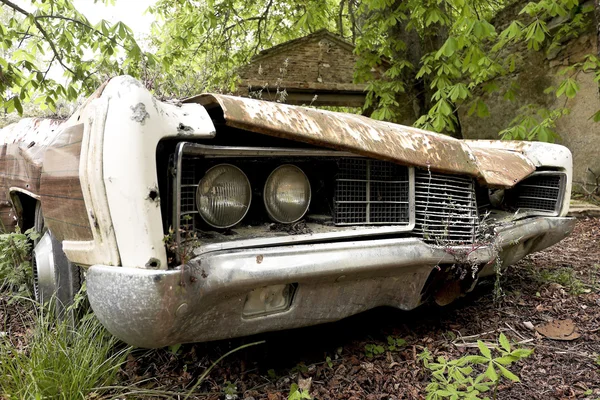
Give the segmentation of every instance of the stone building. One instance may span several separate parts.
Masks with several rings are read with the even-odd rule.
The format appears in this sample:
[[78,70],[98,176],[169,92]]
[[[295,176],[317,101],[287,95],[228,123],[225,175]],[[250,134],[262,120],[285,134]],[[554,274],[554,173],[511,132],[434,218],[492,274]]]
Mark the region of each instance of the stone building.
[[364,106],[366,85],[353,83],[354,68],[357,58],[354,52],[354,46],[340,37],[326,30],[320,30],[309,35],[289,41],[265,50],[256,55],[251,62],[240,69],[241,82],[237,95],[257,97],[267,100],[278,100],[289,104],[300,105],[360,107]]

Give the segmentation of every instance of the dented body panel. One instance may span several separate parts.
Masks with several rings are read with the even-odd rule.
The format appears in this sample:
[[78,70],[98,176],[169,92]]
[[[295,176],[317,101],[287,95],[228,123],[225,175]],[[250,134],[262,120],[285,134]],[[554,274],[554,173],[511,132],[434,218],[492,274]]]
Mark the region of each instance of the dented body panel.
[[359,115],[340,113],[224,95],[209,94],[191,98],[187,102],[197,102],[203,105],[209,110],[219,107],[226,124],[233,127],[299,141],[407,165],[412,165],[440,172],[469,175],[475,177],[492,186],[508,187],[512,186],[534,171],[536,167],[517,150],[496,148],[492,150],[486,149],[471,149],[465,141],[411,127],[375,120]]
[[[566,237],[574,226],[567,216],[572,176],[572,158],[569,150],[556,144],[489,141],[463,141],[435,133],[358,116],[215,94],[201,95],[180,103],[158,102],[137,80],[123,75],[104,84],[66,121],[25,119],[0,131],[0,216],[6,230],[27,226],[37,202],[41,204],[46,225],[59,240],[69,261],[87,270],[88,294],[92,308],[111,332],[129,343],[149,347],[230,337],[336,320],[381,305],[412,309],[431,298],[443,305],[473,288],[478,279]],[[227,230],[212,229],[201,221],[195,196],[198,182],[209,167],[221,163],[238,164],[251,179],[254,213]],[[307,220],[288,225],[272,223],[264,214],[263,186],[274,168],[287,164],[302,165],[313,189]],[[396,215],[397,220],[376,220],[373,226],[355,222],[337,223],[333,214],[347,202],[359,210],[363,203],[374,220]],[[365,167],[358,178],[341,177],[341,161]],[[340,201],[337,187],[351,181],[354,199]],[[193,232],[192,240],[173,242],[186,228]],[[553,196],[545,198],[536,191],[540,185]],[[184,212],[194,223],[185,226]],[[381,181],[389,173],[394,179]]]

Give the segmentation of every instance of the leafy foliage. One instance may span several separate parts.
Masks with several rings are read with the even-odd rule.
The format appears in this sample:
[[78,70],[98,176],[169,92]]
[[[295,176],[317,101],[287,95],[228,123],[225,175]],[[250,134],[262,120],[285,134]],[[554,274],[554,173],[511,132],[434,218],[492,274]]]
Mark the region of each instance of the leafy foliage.
[[[103,21],[93,25],[73,7],[71,0],[32,0],[30,10],[22,9],[10,0],[0,0],[0,18],[4,22],[0,28],[0,102],[8,112],[15,110],[22,114],[23,102],[34,99],[43,107],[54,108],[58,98],[74,99],[90,92],[106,77],[124,73],[140,77],[158,96],[184,97],[204,91],[231,92],[239,82],[238,69],[262,50],[325,28],[354,43],[359,58],[354,81],[367,83],[366,113],[377,119],[407,123],[435,131],[460,135],[459,111],[486,119],[491,112],[481,94],[501,94],[506,101],[516,101],[520,93],[512,86],[504,89],[497,83],[500,78],[511,80],[523,62],[518,53],[525,51],[555,53],[589,27],[594,8],[574,0],[542,0],[526,3],[505,26],[494,21],[499,12],[514,5],[509,1],[459,0],[297,0],[260,0],[253,2],[234,0],[158,0],[149,10],[157,17],[150,40],[155,55],[143,52],[126,24]],[[550,110],[525,108],[500,135],[506,139],[556,141],[555,122],[566,113],[566,107]],[[591,53],[585,61],[565,68],[563,81],[555,88],[549,88],[558,98],[571,99],[579,92],[577,73],[594,73],[600,81],[600,69],[597,55]],[[48,78],[48,72],[54,67],[64,69],[66,84]],[[600,110],[589,118],[600,122]]]
[[[152,64],[155,60],[152,55],[142,51],[135,39],[132,30],[120,21],[113,24],[103,20],[93,26],[84,15],[77,11],[70,0],[32,0],[26,9],[9,0],[0,0],[0,97],[0,105],[8,112],[16,111],[23,114],[23,102],[34,101],[43,109],[48,107],[54,111],[58,99],[62,98],[72,101],[83,95],[89,95],[108,77],[121,74],[139,75],[139,63]],[[64,81],[50,78],[49,73],[54,68],[64,71]],[[111,0],[104,0],[106,4]]]
[[[489,347],[481,341],[477,342],[480,355],[467,355],[455,360],[450,360],[441,356],[434,361],[432,355],[426,350],[419,355],[419,359],[423,362],[425,367],[432,372],[432,381],[427,387],[427,400],[452,399],[450,400],[467,399],[473,400],[490,398],[486,396],[479,397],[494,388],[493,398],[496,399],[498,384],[505,379],[515,382],[519,382],[520,378],[508,369],[510,365],[531,355],[534,350],[522,349],[513,349],[505,335],[501,333],[499,337],[499,346]],[[498,352],[498,356],[493,355]]]
[[530,104],[521,108],[521,112],[512,120],[509,127],[500,132],[501,139],[510,140],[538,140],[546,142],[555,142],[559,137],[555,130],[556,122],[559,118],[569,113],[569,109],[565,108],[552,110],[532,104]]
[[398,351],[407,344],[405,339],[392,336],[387,336],[387,346],[375,344],[365,344],[365,354],[368,358],[372,358],[378,355],[383,354],[386,350],[392,352]]
[[13,299],[20,297],[31,297],[32,277],[31,252],[32,242],[39,235],[31,229],[22,234],[18,228],[15,233],[0,234],[0,290],[9,292],[14,295]]
[[382,354],[385,352],[385,347],[381,345],[370,344],[366,344],[365,347],[365,355],[369,358]]
[[185,96],[204,91],[233,91],[237,82],[236,69],[250,60],[251,57],[263,49],[310,33],[322,28],[335,29],[335,8],[339,2],[331,0],[310,0],[291,2],[283,0],[261,0],[253,2],[244,2],[237,0],[211,0],[203,2],[193,2],[186,0],[159,0],[150,10],[164,22],[154,26],[152,37],[164,74],[154,74],[153,87],[160,94],[174,94],[178,96]]
[[311,400],[312,398],[306,390],[300,389],[296,383],[293,383],[290,388],[290,392],[288,396],[288,400],[299,400],[306,399]]

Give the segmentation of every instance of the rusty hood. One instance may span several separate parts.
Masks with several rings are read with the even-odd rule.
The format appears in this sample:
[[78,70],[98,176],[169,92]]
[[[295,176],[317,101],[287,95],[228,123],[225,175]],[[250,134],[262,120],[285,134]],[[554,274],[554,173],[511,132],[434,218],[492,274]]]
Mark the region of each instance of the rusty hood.
[[200,103],[212,113],[221,113],[226,125],[233,127],[277,137],[308,143],[402,164],[425,168],[444,173],[469,175],[490,186],[510,187],[527,176],[535,170],[534,164],[516,149],[481,148],[451,137],[411,127],[375,120],[359,115],[335,112],[232,96],[215,94],[202,94],[185,101]]

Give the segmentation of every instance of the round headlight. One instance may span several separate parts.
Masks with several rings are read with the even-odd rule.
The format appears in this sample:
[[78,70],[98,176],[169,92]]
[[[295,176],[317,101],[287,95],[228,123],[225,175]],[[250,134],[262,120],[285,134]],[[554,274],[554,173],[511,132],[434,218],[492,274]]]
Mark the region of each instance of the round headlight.
[[302,218],[308,209],[311,198],[311,188],[308,179],[302,170],[294,165],[286,164],[277,168],[271,173],[266,182],[264,190],[264,198],[265,206],[270,217],[275,221],[281,223],[292,223],[297,221]]
[[251,189],[249,180],[243,172],[238,168],[229,164],[219,164],[209,169],[200,181],[197,189],[196,202],[199,213],[203,220],[210,225],[217,228],[227,228],[235,225],[241,221],[248,211],[251,201]]

